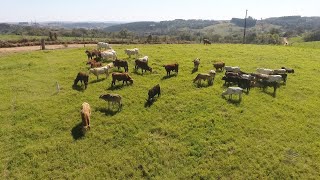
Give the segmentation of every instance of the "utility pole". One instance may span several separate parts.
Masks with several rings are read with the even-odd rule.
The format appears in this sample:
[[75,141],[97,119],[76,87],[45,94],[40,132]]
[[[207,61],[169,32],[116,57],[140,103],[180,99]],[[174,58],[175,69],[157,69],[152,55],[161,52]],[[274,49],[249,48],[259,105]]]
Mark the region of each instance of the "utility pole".
[[248,10],[246,10],[246,13],[244,21],[245,21],[244,26],[244,30],[243,43],[243,44],[247,43],[245,42],[246,30],[246,24],[247,14]]

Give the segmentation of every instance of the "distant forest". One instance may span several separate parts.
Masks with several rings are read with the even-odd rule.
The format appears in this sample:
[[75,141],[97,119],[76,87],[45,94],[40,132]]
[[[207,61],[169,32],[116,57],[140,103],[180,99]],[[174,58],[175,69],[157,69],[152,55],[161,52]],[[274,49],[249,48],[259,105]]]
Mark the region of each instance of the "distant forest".
[[[57,23],[37,24],[31,25],[27,23],[21,24],[8,24],[4,23],[0,24],[0,34],[28,36],[47,36],[49,41],[56,41],[61,37],[98,38],[102,38],[106,41],[124,43],[201,43],[205,37],[215,43],[243,43],[243,37],[244,19],[237,18],[233,18],[229,21],[201,20],[187,20],[179,19],[168,21],[152,22],[154,21],[126,23],[125,24],[99,23],[77,23],[57,25]],[[288,17],[278,17],[259,20],[249,17],[246,19],[247,27],[247,35],[245,43],[262,44],[282,44],[282,37],[289,37],[302,36],[305,41],[320,41],[320,17],[286,16]],[[88,27],[86,28],[78,28],[80,27]]]

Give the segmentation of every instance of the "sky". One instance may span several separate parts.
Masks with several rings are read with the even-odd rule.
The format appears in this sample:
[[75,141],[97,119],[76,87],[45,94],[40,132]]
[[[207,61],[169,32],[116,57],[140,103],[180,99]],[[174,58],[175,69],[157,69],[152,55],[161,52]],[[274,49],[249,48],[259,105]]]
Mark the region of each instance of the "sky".
[[64,21],[78,21],[82,22],[89,21],[119,21],[123,22],[142,21],[156,21],[180,19],[195,19],[218,20],[229,20],[233,17],[241,18],[245,18],[245,11],[248,10],[248,15],[256,19],[274,17],[298,15],[305,16],[320,16],[320,0],[230,0],[142,0],[55,0],[1,0],[0,13],[0,22],[23,22]]

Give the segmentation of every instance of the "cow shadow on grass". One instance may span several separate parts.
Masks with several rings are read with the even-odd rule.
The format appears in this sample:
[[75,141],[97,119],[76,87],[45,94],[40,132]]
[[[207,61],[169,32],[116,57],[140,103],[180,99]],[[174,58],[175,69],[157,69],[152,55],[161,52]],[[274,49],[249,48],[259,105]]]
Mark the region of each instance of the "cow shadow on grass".
[[107,78],[99,78],[101,79],[97,79],[89,82],[89,84],[92,84],[100,82],[105,80]]
[[81,86],[77,85],[72,85],[72,89],[80,92],[84,92],[85,88],[84,90],[84,85],[79,85]]
[[268,95],[274,98],[276,97],[276,93],[275,92],[271,92],[266,90],[262,90],[263,93]]
[[119,83],[121,84],[111,86],[106,89],[109,90],[113,90],[111,91],[116,90],[118,90],[124,88],[126,86],[130,86],[125,84],[126,83],[123,84]]
[[214,85],[214,83],[198,83],[194,85],[198,88],[206,88]]
[[105,108],[97,108],[96,110],[100,112],[105,114],[107,116],[113,116],[120,112],[120,108],[118,111],[118,109],[116,110]]
[[172,74],[168,76],[167,75],[162,77],[161,81],[162,80],[165,80],[170,78],[175,77],[178,75],[176,74]]
[[237,99],[227,98],[224,96],[221,97],[226,100],[227,103],[232,104],[236,106],[239,106],[242,100],[238,98]]
[[155,102],[158,100],[155,98],[153,98],[150,100],[147,99],[144,105],[145,108],[151,107],[154,103]]
[[84,137],[85,136],[85,132],[83,130],[82,124],[81,122],[79,123],[75,126],[72,128],[71,133],[73,137],[74,140],[78,140]]

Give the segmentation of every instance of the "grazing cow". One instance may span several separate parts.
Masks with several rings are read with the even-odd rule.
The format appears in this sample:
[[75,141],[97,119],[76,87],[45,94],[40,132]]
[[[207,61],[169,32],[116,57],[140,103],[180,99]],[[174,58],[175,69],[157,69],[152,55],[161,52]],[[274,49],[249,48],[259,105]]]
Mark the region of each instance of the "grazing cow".
[[112,50],[107,50],[109,51],[105,51],[101,52],[101,58],[106,59],[106,60],[110,59],[114,60],[118,58],[117,57],[116,51]]
[[204,45],[211,44],[210,40],[208,39],[203,39],[203,41]]
[[108,109],[110,109],[110,102],[114,105],[116,102],[118,105],[118,112],[122,107],[122,97],[120,95],[116,94],[112,94],[108,93],[109,94],[100,95],[99,98],[104,100],[108,102]]
[[225,67],[225,63],[223,62],[217,62],[213,64],[214,68],[216,68],[216,71],[220,70],[218,71],[223,71],[224,67]]
[[232,72],[239,73],[240,71],[240,67],[235,66],[237,67],[227,66],[225,66],[226,73],[227,72]]
[[119,68],[118,69],[119,71],[120,67],[124,67],[126,73],[127,71],[128,73],[128,62],[124,60],[115,59],[117,60],[113,61],[114,66]]
[[137,48],[133,48],[135,49],[126,49],[124,50],[125,54],[126,54],[130,57],[128,58],[131,58],[131,55],[136,55],[136,58],[139,54],[139,49]]
[[209,85],[213,84],[213,81],[215,77],[216,72],[214,70],[210,70],[208,74],[206,73],[199,73],[193,81],[195,84],[196,80],[199,85],[201,82],[201,80],[205,80],[203,81],[207,80]]
[[96,68],[91,68],[89,71],[89,73],[93,73],[97,78],[98,80],[98,76],[101,74],[106,74],[106,78],[107,78],[109,74],[109,70],[113,67],[113,64],[111,63],[112,65],[109,64],[105,66]]
[[179,64],[176,63],[174,64],[163,65],[163,68],[164,66],[167,73],[167,76],[170,76],[170,72],[172,71],[176,71],[174,72],[178,73],[178,70]]
[[80,112],[81,114],[82,122],[83,130],[87,130],[90,129],[90,120],[91,110],[90,105],[86,102],[85,101],[82,105],[82,108]]
[[234,94],[238,94],[239,96],[239,101],[241,101],[242,97],[242,95],[243,89],[239,87],[228,87],[227,90],[225,90],[222,94],[222,96],[229,95],[229,99],[232,98],[233,93]]
[[155,95],[159,95],[157,96],[159,97],[161,93],[160,89],[160,85],[158,84],[152,88],[148,91],[148,97],[147,101],[149,102],[153,99]]
[[100,50],[103,48],[106,49],[111,49],[111,47],[108,43],[102,42],[98,42],[97,45],[97,49]]
[[283,67],[281,67],[281,69],[285,69],[287,73],[294,73],[294,69]]
[[274,71],[272,69],[258,68],[256,70],[257,73],[270,75],[271,73],[272,75]]
[[133,80],[129,75],[128,73],[118,73],[114,72],[113,74],[112,72],[112,86],[115,85],[116,80],[119,81],[123,81],[123,85],[124,83],[125,81],[128,86],[128,81],[132,84],[133,84]]
[[97,60],[91,60],[86,63],[87,65],[90,64],[90,68],[102,67],[102,63],[100,62],[95,61]]
[[85,90],[87,87],[88,83],[89,75],[83,72],[79,72],[77,75],[76,79],[74,81],[74,86],[77,85],[78,81],[82,82],[81,83],[81,86],[83,82],[85,86]]
[[138,59],[136,60],[135,61],[135,68],[136,72],[140,67],[142,70],[142,74],[143,74],[144,69],[146,73],[147,69],[148,71],[152,72],[152,68],[148,66],[148,62],[147,61],[143,61]]
[[193,60],[194,66],[194,70],[197,71],[198,69],[198,67],[200,63],[200,58],[197,58]]

